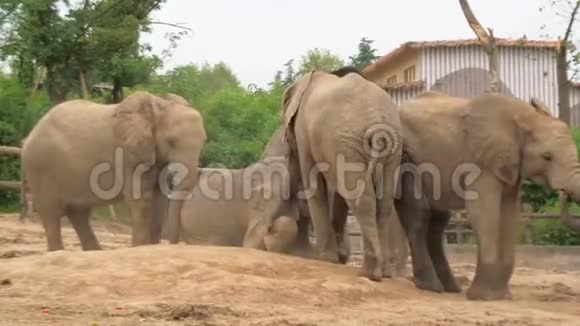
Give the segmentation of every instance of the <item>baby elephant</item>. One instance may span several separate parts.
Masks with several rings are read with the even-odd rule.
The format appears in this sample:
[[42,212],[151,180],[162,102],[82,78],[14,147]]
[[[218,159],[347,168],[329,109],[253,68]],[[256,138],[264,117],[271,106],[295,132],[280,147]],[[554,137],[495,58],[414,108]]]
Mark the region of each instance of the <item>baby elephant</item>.
[[[282,157],[269,157],[244,169],[200,169],[199,183],[183,206],[179,223],[179,238],[189,244],[197,244],[223,246],[237,246],[298,255],[305,257],[309,256],[310,246],[307,237],[297,237],[299,212],[297,201],[289,199],[289,179],[286,159]],[[175,242],[177,236],[168,235]]]

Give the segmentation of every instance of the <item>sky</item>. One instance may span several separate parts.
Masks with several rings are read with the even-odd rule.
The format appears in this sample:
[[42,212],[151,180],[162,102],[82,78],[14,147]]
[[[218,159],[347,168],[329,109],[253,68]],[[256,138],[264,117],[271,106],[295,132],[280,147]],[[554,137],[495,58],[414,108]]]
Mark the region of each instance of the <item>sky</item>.
[[[348,57],[356,53],[359,41],[363,36],[373,40],[379,55],[383,55],[405,42],[435,40],[475,38],[474,34],[468,26],[457,0],[294,0],[290,1],[270,0],[214,0],[208,1],[168,0],[154,16],[154,20],[169,23],[184,23],[193,31],[180,42],[172,57],[164,61],[164,70],[180,65],[206,62],[213,64],[223,61],[230,66],[244,86],[253,83],[265,88],[275,75],[289,59],[297,59],[311,49],[316,47],[329,50],[348,62]],[[550,11],[540,12],[539,7],[550,0],[470,0],[470,4],[484,27],[493,27],[496,37],[517,38],[525,35],[530,39],[539,39],[546,32],[541,30],[542,25],[547,25],[547,31],[553,38],[564,33],[565,22]],[[166,33],[176,30],[168,26],[155,25],[152,32],[144,36],[144,40],[153,46],[154,53],[159,54],[168,47]]]

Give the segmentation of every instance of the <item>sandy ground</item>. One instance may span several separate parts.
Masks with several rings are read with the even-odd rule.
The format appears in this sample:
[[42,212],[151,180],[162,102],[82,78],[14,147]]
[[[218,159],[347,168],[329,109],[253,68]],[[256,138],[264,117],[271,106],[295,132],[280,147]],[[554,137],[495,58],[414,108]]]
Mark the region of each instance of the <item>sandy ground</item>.
[[[49,253],[45,252],[44,234],[40,225],[31,223],[20,224],[15,216],[1,216],[0,221],[0,325],[258,325],[262,326],[353,325],[580,325],[580,271],[558,272],[533,269],[517,269],[512,280],[513,300],[496,302],[470,302],[462,295],[428,293],[417,290],[407,278],[400,278],[374,283],[357,276],[357,267],[330,264],[252,250],[229,248],[160,245],[128,249],[129,238],[126,227],[111,225],[97,227],[99,239],[107,250],[98,252],[81,252],[74,232],[68,227],[63,231],[68,251]],[[474,265],[456,265],[454,268],[465,289],[473,275]]]

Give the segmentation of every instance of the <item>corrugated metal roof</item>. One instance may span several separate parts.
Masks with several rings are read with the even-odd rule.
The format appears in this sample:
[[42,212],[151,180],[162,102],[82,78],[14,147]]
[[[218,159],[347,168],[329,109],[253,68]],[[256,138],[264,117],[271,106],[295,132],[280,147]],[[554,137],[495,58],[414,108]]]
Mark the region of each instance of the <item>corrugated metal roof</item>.
[[[432,41],[410,42],[403,43],[402,45],[380,58],[374,63],[369,65],[362,70],[366,74],[371,73],[379,67],[390,64],[396,58],[408,50],[413,49],[418,49],[440,47],[458,47],[465,46],[482,45],[478,39],[464,39],[462,40],[448,40]],[[506,47],[518,47],[541,48],[547,48],[557,50],[561,42],[552,40],[538,40],[514,39],[496,38],[496,42],[497,46]]]

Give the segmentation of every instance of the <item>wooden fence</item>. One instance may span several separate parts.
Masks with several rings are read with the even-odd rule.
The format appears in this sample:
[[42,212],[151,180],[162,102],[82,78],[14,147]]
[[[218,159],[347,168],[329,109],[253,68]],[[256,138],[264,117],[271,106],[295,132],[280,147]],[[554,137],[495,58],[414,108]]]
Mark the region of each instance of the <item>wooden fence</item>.
[[[445,232],[444,241],[448,244],[458,244],[475,243],[475,240],[469,219],[465,211],[459,211],[454,213]],[[525,244],[533,244],[535,240],[534,220],[541,219],[560,219],[560,215],[553,213],[538,213],[522,212],[521,217],[520,224],[523,228],[523,235]],[[348,216],[348,226],[351,248],[351,255],[362,255],[362,240],[359,226],[354,216]],[[580,215],[571,215],[575,218],[580,218]]]
[[[4,180],[0,180],[0,191],[5,190],[15,191],[19,191],[20,195],[20,201],[21,211],[20,216],[21,220],[26,217],[32,215],[32,205],[27,188],[26,178],[24,176],[22,168],[20,172],[21,177],[21,181]],[[0,146],[0,156],[13,156],[20,157],[21,151],[20,147],[4,146]]]
[[[20,216],[21,221],[27,217],[31,217],[34,215],[33,202],[27,186],[26,178],[21,167],[20,173],[21,179],[20,181],[14,181],[0,180],[0,191],[10,190],[11,191],[19,191],[20,195],[20,205],[21,209]],[[7,146],[0,146],[0,156],[13,156],[20,157],[21,149],[17,147]],[[117,215],[113,206],[114,205],[109,205],[109,214],[114,221],[117,221]]]

